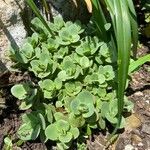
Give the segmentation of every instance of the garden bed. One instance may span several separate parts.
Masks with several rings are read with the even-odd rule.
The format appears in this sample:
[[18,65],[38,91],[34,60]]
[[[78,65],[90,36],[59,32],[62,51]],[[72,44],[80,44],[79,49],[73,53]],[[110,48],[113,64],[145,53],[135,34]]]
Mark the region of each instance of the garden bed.
[[[99,66],[100,63],[100,66],[107,64],[107,66],[113,65],[109,61],[105,60],[106,51],[104,54],[96,53],[96,48],[94,53],[91,51],[90,54],[84,56],[84,53],[81,49],[82,45],[78,49],[76,47],[80,42],[87,42],[83,37],[80,39],[77,38],[79,40],[78,43],[74,42],[73,35],[71,34],[67,37],[72,36],[72,43],[69,44],[65,41],[67,38],[64,41],[62,40],[67,35],[63,36],[63,32],[60,33],[51,25],[54,35],[52,34],[55,41],[58,38],[59,48],[57,46],[56,50],[60,51],[60,47],[66,45],[69,47],[69,50],[71,50],[69,54],[68,50],[63,52],[64,49],[58,54],[52,52],[53,57],[51,58],[59,61],[53,66],[52,77],[47,75],[42,72],[39,74],[36,72],[36,69],[29,67],[30,69],[29,73],[28,71],[25,72],[19,71],[19,72],[10,71],[7,68],[10,68],[10,59],[5,58],[5,51],[2,50],[7,49],[5,44],[7,40],[5,38],[1,38],[3,35],[0,35],[0,57],[2,60],[0,60],[0,150],[50,150],[50,149],[56,149],[56,143],[51,141],[52,140],[59,142],[57,144],[61,144],[59,146],[65,147],[69,144],[70,150],[84,150],[89,149],[89,150],[103,150],[108,149],[108,150],[150,150],[150,63],[146,63],[139,68],[138,71],[136,71],[131,75],[132,80],[130,82],[126,92],[127,98],[133,102],[134,108],[132,112],[128,113],[126,112],[123,115],[126,118],[126,127],[118,131],[119,133],[117,140],[112,141],[110,145],[108,145],[107,140],[109,134],[112,132],[116,123],[113,122],[116,115],[109,120],[109,117],[106,116],[101,117],[102,106],[99,105],[97,99],[93,99],[93,102],[86,106],[84,100],[80,103],[80,99],[82,99],[85,94],[89,94],[89,97],[93,94],[96,98],[99,96],[97,85],[94,83],[98,81],[101,86],[100,80],[96,80],[93,75],[93,81],[91,76],[91,84],[89,80],[92,73],[87,69],[92,67],[93,59],[96,63],[95,64]],[[23,114],[28,114],[33,111],[33,116],[37,113],[36,119],[38,120],[40,115],[44,118],[45,126],[40,121],[40,130],[42,130],[42,135],[44,133],[44,136],[50,140],[45,144],[39,140],[42,139],[37,132],[38,138],[32,138],[32,134],[34,134],[35,127],[32,127],[32,123],[30,128],[29,134],[31,135],[28,137],[26,135],[23,135],[22,138],[25,138],[26,140],[20,140],[17,132],[22,123],[21,117]],[[52,131],[52,126],[56,126],[58,116],[55,118],[54,113],[60,113],[64,115],[59,121],[66,122],[70,125],[69,129],[66,131],[72,134],[72,139],[70,139],[70,144],[66,142],[64,145],[58,139],[53,139],[52,135],[48,134],[45,136],[46,132]],[[149,35],[145,32],[146,26],[143,10],[139,7],[140,0],[137,5],[138,20],[140,25],[141,35],[140,37],[140,44],[138,46],[137,58],[149,54],[150,51],[150,42],[147,35]],[[12,92],[11,89],[15,84],[27,83],[28,81],[35,82],[29,85],[32,87],[35,95],[32,98],[33,108],[30,102],[29,110],[27,104],[20,109],[21,101],[19,101],[15,97],[19,99],[19,96],[15,90]],[[43,51],[44,48],[42,47],[45,43],[40,38],[44,38],[42,36],[40,38],[38,36],[40,35],[36,34],[32,37],[33,41],[29,39],[30,42],[26,44],[25,49],[29,47],[32,52],[29,51],[24,54],[33,54],[37,56],[29,59],[25,56],[29,56],[29,55],[23,55],[23,53],[19,56],[22,60],[16,59],[20,63],[29,65],[30,61],[36,58],[40,63],[44,63],[42,61],[40,62],[40,55],[44,53],[38,51],[33,52],[34,47],[38,43],[39,48],[43,49],[41,51]],[[65,68],[65,60],[72,63],[69,58],[75,58],[76,64],[81,67],[79,72],[79,68],[78,68],[78,73],[75,76],[79,76],[80,73],[80,77],[67,78],[67,76],[61,78],[62,73],[69,70],[71,74],[71,70]],[[77,93],[72,96],[67,90],[67,83],[68,82],[68,87],[73,84],[69,85],[69,81],[75,85],[77,79],[77,83],[82,83],[83,84],[79,92],[81,91],[81,94]],[[74,127],[69,120],[65,119],[66,115],[69,118],[72,112],[75,120],[75,115],[77,118],[79,115],[84,121],[85,126],[81,125],[81,126]],[[62,99],[67,96],[63,93],[63,94],[60,91],[58,95],[58,90],[66,90],[74,99],[71,99],[71,102],[60,101],[59,96],[65,95]],[[48,116],[47,111],[45,106],[50,103],[56,107],[55,111],[50,107],[52,116],[55,118],[55,122],[53,118],[52,121],[47,120],[46,116]],[[43,78],[48,76],[48,79],[51,84],[53,81],[54,89],[52,91],[46,91],[46,86],[44,87]],[[112,93],[114,87],[112,85],[113,84],[112,79],[104,81],[107,88],[107,81],[110,85],[106,91],[109,93],[111,91]],[[88,113],[90,108],[92,108],[94,118],[99,118],[92,122],[91,116],[86,116],[88,114],[84,109],[88,106]],[[79,113],[76,114],[77,111],[72,108],[78,104],[79,107],[83,102],[82,111],[81,112],[78,110]],[[104,117],[104,122],[106,121],[106,125],[103,130],[98,128],[102,127],[99,120]],[[56,87],[55,76],[59,77],[57,79],[61,79],[59,83],[63,81],[64,84],[59,87],[60,84]],[[36,103],[34,97],[36,95],[38,97],[38,100],[41,98],[40,94],[43,92],[42,99],[39,103]],[[39,111],[34,108],[34,105],[38,104],[42,104],[41,110]],[[47,100],[52,98],[51,96],[54,95],[54,102],[48,102]],[[99,60],[95,57],[100,54],[102,61],[99,63]],[[72,49],[79,57],[74,57],[75,55],[72,55]],[[78,139],[75,138],[79,131],[81,136]],[[26,98],[20,98],[20,100],[30,99],[24,94]],[[91,85],[93,92],[91,95],[88,91],[92,90],[90,88]],[[47,34],[47,32],[43,26],[42,30]],[[80,144],[80,148],[76,146],[82,141],[82,145]],[[77,132],[74,134],[71,132],[71,129]],[[25,127],[22,134],[26,134]],[[94,86],[97,88],[96,92],[93,89]],[[3,30],[5,32],[7,28],[4,27]],[[19,53],[12,53],[14,56]],[[30,141],[29,139],[35,139],[37,140]],[[55,23],[59,26],[60,24],[58,22]],[[82,115],[86,114],[84,119]],[[92,46],[93,42],[90,38]],[[103,46],[101,43],[95,42]],[[90,57],[91,53],[94,57]],[[106,111],[102,113],[106,115]],[[38,82],[39,78],[42,81]],[[103,102],[108,105],[108,102]],[[45,111],[43,111],[43,106],[44,106]],[[104,46],[105,51],[107,48]],[[46,126],[50,129],[47,130]],[[87,63],[83,63],[86,60]],[[78,84],[78,87],[82,85]],[[32,134],[30,132],[33,129]],[[79,25],[78,23],[74,26]],[[68,31],[63,30],[67,33]],[[33,66],[35,65],[36,59]],[[75,38],[79,36],[74,36]],[[31,70],[34,74],[30,72]],[[79,98],[74,98],[75,96]],[[90,134],[92,129],[92,134]],[[60,35],[57,37],[57,34]],[[59,36],[62,36],[60,39]],[[61,75],[58,72],[61,72]],[[110,76],[113,75],[110,73]],[[40,92],[37,94],[37,91]],[[104,98],[104,101],[107,100]],[[96,125],[96,128],[93,127]],[[35,22],[33,23],[37,25]],[[80,35],[80,31],[78,31]],[[68,56],[66,57],[66,53]],[[94,74],[97,75],[96,72]],[[74,93],[78,91],[74,91]],[[29,140],[27,142],[24,141]],[[10,148],[6,146],[10,146]],[[47,59],[44,55],[43,56]],[[33,121],[34,124],[36,123]],[[64,25],[66,27],[67,25]],[[41,43],[43,42],[43,45]],[[72,55],[73,57],[70,57]],[[93,70],[93,72],[96,67]],[[86,78],[88,76],[89,78]],[[91,101],[92,98],[89,101]],[[67,115],[65,113],[68,113]]]
[[[121,150],[125,149],[128,150],[130,149],[147,150],[150,148],[150,140],[149,142],[150,136],[150,75],[149,68],[150,66],[148,62],[142,66],[139,70],[132,75],[132,80],[129,87],[127,91],[128,98],[134,103],[134,107],[133,114],[127,117],[127,123],[126,127],[124,131],[119,131],[122,133],[114,144],[109,147],[110,150]],[[15,98],[11,95],[10,91],[10,87],[14,84],[20,82],[24,80],[30,80],[28,74],[14,73],[5,72],[3,75],[1,73],[1,91],[2,93],[0,99],[5,101],[6,108],[1,111],[0,120],[0,150],[4,145],[4,137],[8,136],[13,139],[14,146],[14,150],[18,150],[18,148],[15,148],[15,145],[18,140],[16,132],[20,125],[21,121],[20,117],[23,112],[18,109],[18,103]],[[89,150],[98,150],[105,149],[106,135],[109,133],[104,133],[99,131],[95,131],[95,132],[86,142]],[[20,146],[21,150],[45,150],[46,146],[37,139],[36,141],[25,142]],[[138,50],[139,56],[149,53],[148,47],[144,46]]]

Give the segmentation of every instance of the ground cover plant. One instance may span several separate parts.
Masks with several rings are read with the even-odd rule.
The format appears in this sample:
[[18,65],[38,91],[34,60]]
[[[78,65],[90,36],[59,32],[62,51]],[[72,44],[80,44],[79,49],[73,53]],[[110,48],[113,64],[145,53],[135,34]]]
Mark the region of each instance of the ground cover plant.
[[[117,102],[115,84],[114,78],[116,73],[113,67],[109,50],[106,43],[95,36],[86,35],[86,28],[82,27],[79,21],[74,23],[70,22],[65,23],[61,17],[54,18],[54,23],[49,23],[49,26],[53,33],[53,35],[51,35],[38,18],[34,18],[32,22],[35,31],[32,36],[27,38],[25,42],[19,51],[11,51],[11,56],[17,64],[22,66],[30,72],[32,72],[36,78],[36,81],[18,84],[12,87],[11,91],[13,95],[21,101],[20,110],[26,110],[31,108],[32,112],[23,115],[22,118],[23,123],[18,131],[18,136],[23,140],[33,140],[40,136],[42,140],[46,142],[49,139],[57,142],[58,147],[69,148],[73,140],[80,136],[80,132],[84,129],[85,131],[84,135],[91,135],[91,129],[101,128],[99,129],[106,129],[106,120],[110,122],[114,127],[118,121],[117,114],[118,113],[117,106]],[[124,109],[130,111],[133,105],[129,101],[125,101]],[[124,120],[123,120],[120,127],[124,127]]]
[[[99,13],[95,13],[95,20],[87,26],[83,25],[78,21],[74,22],[64,22],[61,17],[54,18],[54,22],[52,23],[44,21],[41,17],[32,19],[32,24],[34,32],[31,37],[27,38],[21,48],[18,50],[11,49],[11,59],[23,70],[27,70],[32,73],[33,80],[28,82],[18,84],[12,87],[11,91],[13,95],[21,101],[20,109],[25,110],[29,109],[33,110],[29,113],[22,115],[22,124],[18,131],[19,138],[23,140],[34,140],[38,137],[40,137],[41,141],[46,142],[49,140],[56,141],[57,145],[59,149],[67,149],[72,146],[72,142],[78,138],[92,134],[92,129],[97,129],[108,130],[106,122],[110,122],[113,127],[124,128],[125,122],[122,112],[129,111],[133,108],[133,104],[124,96],[124,91],[128,73],[130,73],[143,63],[149,59],[149,55],[131,63],[127,62],[125,69],[121,63],[130,60],[130,52],[125,50],[131,50],[131,39],[128,40],[124,36],[124,47],[120,46],[118,40],[122,39],[118,28],[112,24],[103,20],[103,24],[98,29],[103,29],[98,31],[93,30],[94,24],[98,27],[97,20],[103,16],[96,15]],[[110,33],[114,26],[116,37],[109,42],[108,37],[114,37]],[[98,1],[93,1],[96,10],[100,10],[100,5]],[[114,54],[116,49],[124,50],[123,54]],[[117,43],[115,47],[112,46],[113,43]],[[130,36],[129,38],[131,38],[131,30],[129,30]],[[129,42],[127,48],[125,42]],[[117,59],[119,58],[119,64],[117,64]],[[116,2],[113,6],[117,6]],[[123,31],[127,31],[125,27]],[[120,11],[119,6],[117,11]],[[117,25],[118,27],[120,22],[119,21]],[[100,36],[104,33],[105,36]],[[118,78],[115,77],[118,73]],[[118,68],[121,70],[119,73]],[[128,56],[124,58],[123,56]]]

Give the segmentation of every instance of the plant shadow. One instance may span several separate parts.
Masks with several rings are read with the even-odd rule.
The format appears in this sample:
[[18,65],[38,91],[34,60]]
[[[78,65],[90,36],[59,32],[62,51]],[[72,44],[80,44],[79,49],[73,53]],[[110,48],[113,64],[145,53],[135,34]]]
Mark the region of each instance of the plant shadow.
[[19,47],[15,40],[7,28],[4,24],[2,20],[0,18],[0,27],[6,36],[9,41],[12,48],[16,50],[20,49],[19,48]]
[[58,3],[52,0],[49,0],[48,2],[58,13],[62,15],[62,16],[65,21],[72,21],[79,20],[83,23],[85,24],[88,23],[91,17],[91,12],[90,14],[87,8],[87,6],[85,2],[86,1],[77,0],[73,0],[63,1],[58,4]]

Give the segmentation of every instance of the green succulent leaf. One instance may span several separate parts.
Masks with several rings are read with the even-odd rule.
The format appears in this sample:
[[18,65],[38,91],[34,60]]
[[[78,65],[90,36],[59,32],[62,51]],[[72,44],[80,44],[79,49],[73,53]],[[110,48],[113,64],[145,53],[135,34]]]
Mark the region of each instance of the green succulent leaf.
[[36,116],[36,112],[31,112],[33,113],[25,114],[22,116],[23,123],[18,130],[17,133],[20,139],[27,141],[28,140],[35,140],[39,135],[41,128],[41,126],[38,119],[40,119]]
[[56,122],[57,130],[60,132],[64,132],[69,131],[70,127],[69,123],[66,121],[61,119]]
[[31,44],[29,43],[25,43],[21,48],[21,50],[20,50],[23,56],[24,55],[27,59],[31,59],[33,55],[34,51],[34,50]]
[[57,128],[56,124],[51,124],[48,126],[47,127],[45,130],[45,134],[48,139],[53,140],[53,141],[58,140],[59,134],[57,130]]
[[80,60],[80,64],[82,68],[86,68],[90,67],[90,62],[88,58],[89,57],[83,56]]
[[62,80],[61,80],[58,78],[57,77],[54,81],[54,82],[56,89],[59,89],[57,90],[61,89],[62,85]]
[[65,88],[68,95],[72,96],[76,95],[81,91],[82,87],[82,86],[80,82],[68,82],[65,84]]
[[74,139],[78,138],[78,137],[80,133],[79,134],[79,129],[74,127],[73,129],[73,126],[70,130],[71,134],[72,134]]
[[99,119],[98,123],[100,127],[100,128],[104,130],[106,127],[106,121],[100,116],[102,115],[99,115]]
[[24,84],[17,84],[11,88],[11,91],[12,95],[21,100],[26,98],[27,97],[28,89],[26,85]]
[[62,81],[66,81],[68,78],[68,74],[67,76],[66,71],[62,70],[64,71],[59,72],[58,75],[58,79]]
[[54,115],[54,117],[56,121],[61,120],[65,120],[65,115],[64,117],[63,113],[59,112],[56,112]]
[[39,82],[40,87],[44,90],[49,91],[50,91],[54,90],[55,86],[53,81],[49,79],[45,79],[45,80]]
[[17,132],[19,138],[25,141],[30,140],[35,140],[38,136],[40,132],[41,127],[39,126],[41,125],[35,125],[33,126],[29,121],[29,123],[21,125]]
[[103,67],[103,72],[104,70],[103,74],[105,75],[106,79],[107,81],[108,79],[108,81],[113,79],[115,76],[113,69],[113,67],[109,65],[107,65]]
[[22,101],[19,107],[20,110],[26,110],[32,107],[33,103],[34,102],[26,101]]
[[99,48],[103,43],[104,42],[99,42],[98,38],[97,37],[93,37],[93,38],[87,36],[86,38],[85,36],[85,41],[83,40],[84,41],[80,41],[82,42],[80,46],[77,47],[76,51],[78,54],[83,56],[84,54],[86,56],[95,54],[96,52],[96,50],[97,52]]
[[65,28],[65,27],[60,30],[59,34],[59,38],[56,40],[62,45],[69,45],[69,44],[78,42],[80,38],[79,33],[80,35],[79,29],[75,24],[71,24],[70,26]]
[[77,116],[72,113],[70,113],[69,116],[69,122],[72,127],[82,127],[85,123],[85,118],[84,120],[83,116]]
[[53,114],[55,110],[54,111],[54,107],[49,104],[50,105],[48,105],[44,103],[44,106],[46,110],[45,109],[46,113],[47,119],[49,123],[52,123],[54,119]]
[[54,23],[50,23],[50,25],[49,25],[51,29],[52,30],[56,32],[57,32],[64,26],[64,22],[62,17],[61,16],[58,16],[54,17]]
[[67,132],[67,134],[65,135],[61,134],[60,136],[59,134],[59,140],[63,143],[69,143],[73,138],[73,134],[72,136],[71,132]]
[[94,113],[94,99],[92,94],[89,94],[91,93],[87,91],[83,91],[79,93],[76,97],[71,103],[71,109],[75,115],[80,115],[82,114],[84,118],[87,118],[93,115]]
[[46,122],[44,116],[40,113],[38,113],[38,117],[42,128],[44,131],[46,127]]

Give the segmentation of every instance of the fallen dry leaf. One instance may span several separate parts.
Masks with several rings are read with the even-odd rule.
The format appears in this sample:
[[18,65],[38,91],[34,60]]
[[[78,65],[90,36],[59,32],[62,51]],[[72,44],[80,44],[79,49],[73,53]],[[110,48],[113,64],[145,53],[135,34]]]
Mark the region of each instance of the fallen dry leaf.
[[126,127],[124,128],[129,129],[133,129],[137,128],[141,126],[141,121],[140,117],[135,114],[132,114],[132,115],[126,118]]
[[131,140],[134,145],[137,145],[142,142],[141,136],[140,138],[138,135],[134,134],[132,135],[131,136]]
[[88,10],[91,14],[92,12],[92,4],[91,0],[85,0],[87,7]]

